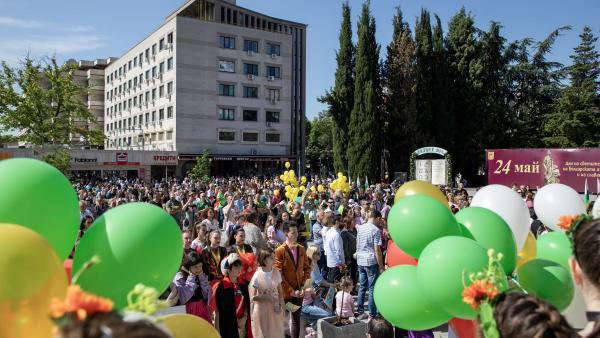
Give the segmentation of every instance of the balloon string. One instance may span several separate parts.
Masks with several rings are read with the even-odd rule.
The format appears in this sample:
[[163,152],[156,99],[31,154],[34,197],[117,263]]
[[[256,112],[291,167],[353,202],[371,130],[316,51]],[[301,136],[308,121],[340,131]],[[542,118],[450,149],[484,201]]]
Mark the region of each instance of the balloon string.
[[94,265],[100,263],[101,261],[99,256],[97,255],[93,255],[90,260],[83,264],[83,265],[72,278],[71,283],[72,284],[77,284],[77,282],[80,277],[83,273]]
[[514,277],[511,277],[512,283],[517,286],[520,290],[521,291],[525,294],[529,294],[528,293]]

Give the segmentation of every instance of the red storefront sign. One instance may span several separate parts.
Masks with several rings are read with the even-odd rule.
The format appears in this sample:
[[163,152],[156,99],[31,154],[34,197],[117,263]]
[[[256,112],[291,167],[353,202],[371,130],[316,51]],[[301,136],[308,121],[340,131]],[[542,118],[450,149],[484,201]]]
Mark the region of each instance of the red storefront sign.
[[120,164],[129,162],[128,161],[128,153],[126,152],[117,152],[116,155],[116,162]]
[[597,181],[600,177],[600,148],[584,148],[580,149],[494,149],[486,150],[488,184],[500,184],[508,186],[517,185],[528,185],[533,188],[552,183],[561,183],[567,185],[580,192],[584,191],[585,180],[587,179],[589,193],[598,193]]

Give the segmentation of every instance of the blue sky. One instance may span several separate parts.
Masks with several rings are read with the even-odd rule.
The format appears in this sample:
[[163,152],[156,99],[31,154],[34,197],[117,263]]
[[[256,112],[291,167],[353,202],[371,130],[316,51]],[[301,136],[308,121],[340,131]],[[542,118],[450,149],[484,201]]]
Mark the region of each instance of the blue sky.
[[[120,55],[160,25],[168,14],[182,4],[184,0],[156,1],[128,0],[123,1],[107,0],[62,0],[56,1],[0,0],[0,59],[13,63],[29,50],[32,55],[56,54],[61,61],[69,58],[88,59]],[[492,19],[503,24],[502,34],[510,41],[527,37],[541,40],[554,29],[563,25],[572,25],[574,29],[560,37],[553,51],[552,59],[569,64],[569,55],[578,43],[578,36],[585,24],[590,25],[596,35],[600,35],[600,1],[590,0],[561,1],[557,0],[465,0],[461,1],[435,0],[416,1],[372,0],[372,11],[377,23],[377,38],[383,53],[392,36],[391,20],[396,6],[401,6],[406,20],[413,26],[422,6],[441,17],[446,31],[448,20],[464,5],[475,17],[477,26],[484,30]],[[238,0],[239,5],[273,16],[308,24],[307,65],[307,117],[312,118],[325,107],[315,100],[333,85],[335,68],[335,50],[337,49],[341,2],[337,0]],[[350,4],[352,9],[354,34],[362,0],[351,0]]]

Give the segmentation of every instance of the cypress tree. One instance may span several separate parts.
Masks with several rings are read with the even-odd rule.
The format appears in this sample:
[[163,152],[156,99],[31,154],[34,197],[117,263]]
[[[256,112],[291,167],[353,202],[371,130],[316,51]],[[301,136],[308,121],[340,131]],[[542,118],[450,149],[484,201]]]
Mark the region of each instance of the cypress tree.
[[433,40],[430,21],[430,13],[426,10],[422,8],[420,16],[416,23],[415,32],[416,54],[416,98],[418,117],[418,128],[415,132],[415,139],[418,146],[425,146],[431,142],[432,134],[432,122],[433,80],[434,57],[433,59]]
[[333,155],[335,172],[346,171],[348,167],[347,153],[348,141],[348,125],[350,121],[350,115],[354,105],[354,46],[352,41],[351,11],[347,2],[342,4],[342,22],[339,37],[339,42],[340,46],[336,56],[337,66],[335,76],[335,84],[334,88],[323,96],[319,98],[319,101],[329,104],[329,111],[333,121]]
[[384,80],[386,111],[386,145],[390,151],[390,166],[392,171],[408,171],[408,162],[410,154],[416,146],[415,136],[417,129],[417,115],[415,95],[415,47],[410,28],[408,23],[404,22],[400,8],[396,8],[396,12],[393,19],[394,32],[392,41],[387,48],[387,56],[385,64]]
[[376,28],[375,21],[370,12],[370,4],[367,0],[363,5],[358,27],[358,40],[356,51],[354,105],[350,118],[349,130],[348,161],[349,173],[351,177],[369,177],[372,181],[377,177],[380,158],[380,143],[376,141],[380,138],[380,118],[378,110],[379,104],[379,47],[376,42],[375,37]]
[[454,117],[452,113],[448,68],[447,57],[447,53],[444,44],[444,35],[442,25],[439,16],[435,15],[435,25],[433,29],[433,70],[432,97],[432,142],[436,145],[446,149],[451,149],[453,146]]
[[580,44],[574,48],[574,53],[570,57],[574,63],[567,69],[570,80],[570,85],[563,89],[561,96],[556,105],[556,111],[550,114],[544,130],[550,135],[543,140],[548,146],[571,147],[597,147],[600,143],[600,107],[598,103],[598,78],[600,74],[600,55],[595,46],[598,38],[593,35],[589,27],[585,26],[580,37]]

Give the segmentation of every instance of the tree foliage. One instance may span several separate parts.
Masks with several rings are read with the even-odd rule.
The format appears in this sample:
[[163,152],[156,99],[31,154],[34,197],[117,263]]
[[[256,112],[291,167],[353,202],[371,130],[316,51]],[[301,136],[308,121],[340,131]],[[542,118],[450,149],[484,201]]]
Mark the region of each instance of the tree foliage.
[[329,172],[330,170],[334,170],[333,165],[333,160],[332,156],[334,153],[333,146],[334,133],[333,135],[334,123],[332,118],[328,112],[321,112],[318,116],[310,122],[310,131],[307,138],[308,142],[306,150],[306,156],[310,164],[313,173]]
[[210,181],[210,172],[211,164],[209,158],[208,150],[204,150],[203,155],[197,158],[195,166],[186,174],[191,180],[206,183]]

